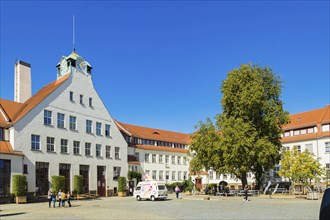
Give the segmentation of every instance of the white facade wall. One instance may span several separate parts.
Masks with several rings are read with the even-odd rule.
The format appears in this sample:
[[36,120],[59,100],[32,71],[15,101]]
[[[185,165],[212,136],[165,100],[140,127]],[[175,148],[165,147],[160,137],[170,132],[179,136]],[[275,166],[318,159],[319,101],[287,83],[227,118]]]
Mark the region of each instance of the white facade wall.
[[[28,165],[28,191],[35,191],[35,166],[36,162],[49,162],[49,182],[52,176],[59,176],[59,163],[71,164],[71,191],[73,188],[73,175],[79,175],[79,165],[89,165],[89,190],[97,190],[97,166],[106,166],[106,189],[111,189],[117,186],[117,181],[113,181],[113,166],[121,167],[121,175],[126,177],[128,168],[127,161],[127,144],[94,88],[90,75],[81,73],[72,68],[71,77],[51,94],[42,101],[31,111],[22,118],[19,122],[14,125],[14,129],[12,141],[12,146],[17,150],[23,151],[25,155],[23,163]],[[41,151],[31,150],[31,134],[40,135]],[[46,145],[47,136],[55,138],[55,152],[47,152]],[[44,109],[52,111],[52,125],[44,125]],[[57,113],[65,114],[65,128],[57,128]],[[69,115],[77,117],[77,131],[69,130]],[[60,144],[61,139],[68,139],[68,154],[61,153]],[[73,155],[73,141],[80,141],[80,155]],[[93,134],[86,133],[86,119],[93,121]],[[91,143],[91,156],[85,156],[85,142]],[[96,122],[102,122],[102,135],[96,135]],[[95,157],[95,144],[101,144],[101,157]],[[105,137],[105,124],[111,125],[111,137]],[[105,145],[111,146],[111,159],[105,157]],[[120,147],[120,160],[114,158],[114,147]],[[73,91],[74,97],[73,103],[69,97],[70,91]],[[79,103],[80,95],[84,96],[84,105]],[[89,98],[91,97],[93,101],[93,107],[89,107]]]
[[301,148],[301,152],[305,151],[306,149],[310,149],[311,146],[312,148],[312,154],[313,152],[315,156],[319,158],[319,162],[325,167],[328,162],[330,165],[330,153],[326,153],[325,147],[326,145],[326,143],[330,143],[330,137],[323,137],[321,138],[313,139],[309,140],[301,141],[286,143],[283,144],[283,147],[289,147],[290,151],[294,146],[300,146]]
[[[139,149],[135,149],[139,154],[140,168],[143,170],[141,170],[143,178],[144,180],[146,173],[146,171],[149,170],[149,177],[150,181],[152,179],[153,171],[156,171],[156,179],[153,180],[159,180],[159,172],[163,170],[163,181],[167,182],[168,183],[176,182],[180,182],[184,180],[184,175],[186,172],[186,179],[188,179],[189,171],[189,163],[187,155],[183,153],[179,153],[162,151],[155,151]],[[145,162],[145,154],[149,154],[149,162]],[[159,164],[159,155],[163,155],[163,162]],[[156,161],[154,164],[152,161],[152,155],[155,154],[156,156]],[[166,180],[166,171],[169,171],[169,180]],[[171,157],[175,155],[175,164],[172,164],[172,160]],[[181,164],[178,164],[177,161],[178,156],[181,157]],[[166,163],[166,155],[170,156],[169,157],[169,163]],[[184,166],[183,162],[183,158],[186,157],[186,163]],[[175,172],[175,176],[174,180],[172,177],[172,173]],[[180,171],[181,172],[181,176],[179,180],[178,175]]]

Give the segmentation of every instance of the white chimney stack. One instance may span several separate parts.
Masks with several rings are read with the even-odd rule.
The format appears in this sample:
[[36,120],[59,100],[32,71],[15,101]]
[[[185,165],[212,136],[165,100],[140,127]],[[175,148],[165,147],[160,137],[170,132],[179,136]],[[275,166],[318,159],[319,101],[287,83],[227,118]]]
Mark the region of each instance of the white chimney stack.
[[23,61],[19,60],[15,65],[15,82],[14,101],[17,102],[23,103],[30,98],[32,94],[31,77],[31,65]]

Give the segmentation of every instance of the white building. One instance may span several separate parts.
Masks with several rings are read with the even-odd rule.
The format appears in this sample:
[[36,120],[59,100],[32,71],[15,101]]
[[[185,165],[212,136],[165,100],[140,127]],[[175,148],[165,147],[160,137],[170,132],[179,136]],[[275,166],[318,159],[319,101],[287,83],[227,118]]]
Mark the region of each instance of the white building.
[[[51,177],[61,175],[66,177],[66,185],[64,190],[73,190],[73,177],[80,174],[84,177],[86,193],[96,193],[104,197],[110,189],[116,190],[117,186],[116,178],[121,175],[127,176],[127,143],[94,88],[92,80],[91,65],[76,53],[72,52],[68,57],[63,56],[58,65],[57,80],[47,85],[23,103],[0,99],[0,161],[1,177],[6,176],[7,180],[1,181],[0,190],[0,196],[8,195],[8,190],[11,186],[10,181],[12,175],[22,173],[27,176],[29,193],[38,190],[40,194],[45,194],[51,186]],[[15,88],[15,91],[20,91],[20,88]],[[27,87],[24,83],[23,90]]]
[[117,126],[120,129],[128,144],[128,160],[129,170],[140,172],[143,179],[156,180],[164,181],[168,183],[176,182],[180,182],[188,179],[189,171],[188,150],[188,145],[190,141],[189,134],[175,132],[126,124],[116,121]]
[[[328,173],[330,170],[330,106],[327,105],[323,108],[317,109],[306,112],[295,114],[290,115],[290,123],[283,127],[284,133],[282,139],[283,150],[290,150],[294,147],[297,147],[298,151],[302,152],[306,150],[313,153],[319,160],[323,167],[328,169]],[[322,187],[322,183],[319,187]],[[321,182],[325,183],[324,181]]]

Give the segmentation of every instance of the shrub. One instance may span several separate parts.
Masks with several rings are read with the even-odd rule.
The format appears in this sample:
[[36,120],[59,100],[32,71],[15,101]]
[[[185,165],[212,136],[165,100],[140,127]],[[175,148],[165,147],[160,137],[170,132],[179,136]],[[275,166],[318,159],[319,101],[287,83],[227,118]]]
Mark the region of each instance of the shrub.
[[128,180],[133,180],[131,179],[135,178],[137,179],[137,183],[138,183],[142,181],[142,174],[138,172],[134,171],[129,171],[127,176]]
[[120,176],[118,178],[118,192],[126,192],[127,190],[126,181],[126,177]]
[[198,187],[196,187],[196,191],[200,192],[200,188]]
[[74,181],[73,191],[78,194],[80,194],[84,193],[84,180],[82,175],[75,175],[74,178],[73,182]]
[[185,191],[192,192],[192,188],[189,186],[185,188]]
[[22,175],[14,175],[12,180],[13,182],[12,190],[14,195],[17,196],[26,196],[26,184],[27,186],[26,180],[26,176]]
[[56,194],[58,193],[60,189],[64,190],[65,188],[65,177],[63,176],[52,176],[51,180],[52,188],[53,192]]

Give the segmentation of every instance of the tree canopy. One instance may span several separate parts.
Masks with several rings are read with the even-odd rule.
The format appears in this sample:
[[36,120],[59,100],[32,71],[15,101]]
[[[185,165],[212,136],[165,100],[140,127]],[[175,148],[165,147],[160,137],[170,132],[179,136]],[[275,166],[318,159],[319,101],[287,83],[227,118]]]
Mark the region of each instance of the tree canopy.
[[258,186],[260,184],[261,176],[263,172],[273,167],[279,161],[279,153],[281,149],[281,140],[282,126],[288,122],[288,112],[283,110],[283,104],[280,98],[282,87],[282,83],[278,76],[268,67],[262,67],[255,65],[248,64],[246,65],[241,65],[239,69],[235,69],[229,72],[227,78],[222,82],[221,89],[222,97],[221,104],[223,111],[217,116],[215,125],[208,118],[206,122],[200,122],[197,127],[197,131],[192,136],[192,141],[191,150],[196,153],[196,157],[203,165],[206,170],[211,167],[218,171],[232,173],[242,180],[243,187],[247,182],[246,176],[249,171],[255,172]]
[[280,161],[280,169],[278,173],[281,176],[287,178],[294,183],[298,183],[305,187],[311,185],[311,181],[319,179],[324,173],[324,169],[323,169],[321,164],[314,154],[308,151],[301,152],[300,154],[295,146],[291,150],[287,150],[282,152],[282,157]]

